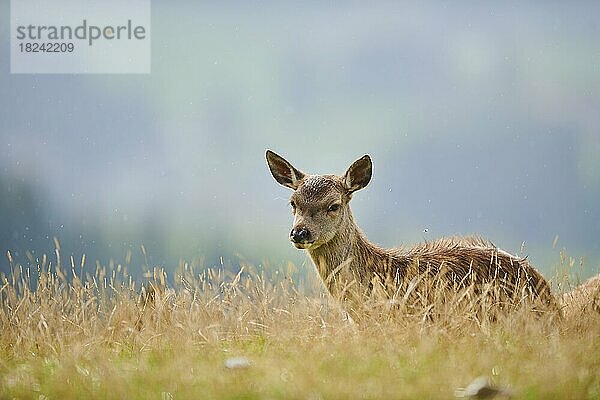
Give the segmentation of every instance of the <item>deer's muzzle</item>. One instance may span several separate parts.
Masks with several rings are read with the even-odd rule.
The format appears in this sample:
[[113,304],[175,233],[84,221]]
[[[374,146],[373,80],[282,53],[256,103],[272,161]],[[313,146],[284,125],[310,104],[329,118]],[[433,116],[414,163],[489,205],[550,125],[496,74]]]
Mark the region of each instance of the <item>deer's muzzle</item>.
[[303,248],[313,243],[312,235],[309,230],[305,227],[294,227],[290,233],[290,239],[295,246],[299,248]]

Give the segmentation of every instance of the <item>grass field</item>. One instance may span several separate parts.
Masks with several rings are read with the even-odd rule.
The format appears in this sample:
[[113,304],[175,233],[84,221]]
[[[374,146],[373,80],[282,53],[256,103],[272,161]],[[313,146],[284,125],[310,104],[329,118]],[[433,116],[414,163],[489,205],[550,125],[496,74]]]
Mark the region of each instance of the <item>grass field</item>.
[[[600,318],[594,309],[573,313],[556,323],[522,309],[491,323],[467,307],[431,320],[418,313],[403,315],[365,304],[365,319],[358,324],[345,320],[339,304],[324,293],[316,276],[296,284],[298,274],[291,265],[261,273],[247,265],[238,275],[216,270],[196,270],[184,263],[172,279],[176,286],[163,291],[161,270],[150,278],[157,291],[140,293],[140,284],[133,281],[122,266],[91,268],[79,261],[63,268],[42,258],[34,271],[10,264],[14,272],[1,280],[0,398],[207,399],[320,399],[453,398],[457,390],[481,375],[489,378],[493,384],[507,389],[516,399],[600,399]],[[573,266],[566,257],[556,269],[570,275]],[[562,285],[567,286],[566,278],[556,278]]]

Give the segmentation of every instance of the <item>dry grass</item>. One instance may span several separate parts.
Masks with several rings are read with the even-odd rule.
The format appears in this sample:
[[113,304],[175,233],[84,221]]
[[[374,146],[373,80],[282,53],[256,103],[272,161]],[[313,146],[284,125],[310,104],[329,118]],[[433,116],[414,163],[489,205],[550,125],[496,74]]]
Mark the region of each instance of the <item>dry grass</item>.
[[[155,270],[150,285],[142,291],[122,267],[100,268],[87,273],[82,265],[71,265],[67,271],[42,259],[32,271],[10,264],[14,272],[1,280],[0,398],[136,398],[153,399],[187,398],[302,399],[374,398],[452,398],[457,387],[466,386],[475,376],[486,375],[496,384],[511,387],[516,398],[600,398],[600,318],[597,311],[588,307],[557,321],[546,315],[533,314],[525,307],[491,320],[485,314],[488,306],[467,293],[437,303],[435,314],[427,307],[371,300],[367,301],[359,324],[344,321],[342,308],[323,292],[317,280],[296,284],[297,276],[291,265],[275,271],[259,272],[247,264],[238,275],[216,270],[197,270],[184,263],[174,277],[175,288],[165,289],[162,270]],[[245,368],[226,368],[224,362],[230,357],[245,357],[251,364]]]

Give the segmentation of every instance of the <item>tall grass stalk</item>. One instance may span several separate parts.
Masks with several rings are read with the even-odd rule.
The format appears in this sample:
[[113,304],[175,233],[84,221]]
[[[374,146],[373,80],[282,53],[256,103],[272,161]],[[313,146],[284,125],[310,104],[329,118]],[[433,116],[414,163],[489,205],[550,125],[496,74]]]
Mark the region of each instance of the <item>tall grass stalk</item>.
[[[349,321],[339,301],[330,298],[316,278],[299,283],[294,265],[267,270],[245,265],[233,274],[221,268],[206,269],[183,262],[171,278],[160,267],[149,271],[143,285],[135,281],[121,265],[87,267],[84,258],[63,266],[58,249],[53,266],[46,256],[34,261],[33,268],[14,265],[9,253],[10,274],[1,277],[0,298],[0,398],[274,398],[323,399],[334,398],[452,398],[455,388],[464,387],[476,376],[488,376],[494,384],[510,387],[516,398],[600,398],[600,316],[592,307],[582,308],[559,319],[521,307],[498,313],[492,298],[467,290],[459,291],[453,296],[439,294],[433,284],[425,288],[429,295],[366,298],[360,310],[361,321]],[[238,369],[224,368],[224,361],[232,357],[246,357],[249,367]],[[572,286],[564,277],[560,287]]]

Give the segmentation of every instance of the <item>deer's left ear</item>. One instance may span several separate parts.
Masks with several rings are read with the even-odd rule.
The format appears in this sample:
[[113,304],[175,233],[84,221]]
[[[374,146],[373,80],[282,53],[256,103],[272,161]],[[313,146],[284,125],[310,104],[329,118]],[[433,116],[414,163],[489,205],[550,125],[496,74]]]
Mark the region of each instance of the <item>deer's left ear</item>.
[[343,177],[343,181],[349,193],[352,193],[367,186],[371,179],[372,175],[372,162],[369,155],[365,155],[353,163],[346,172]]

